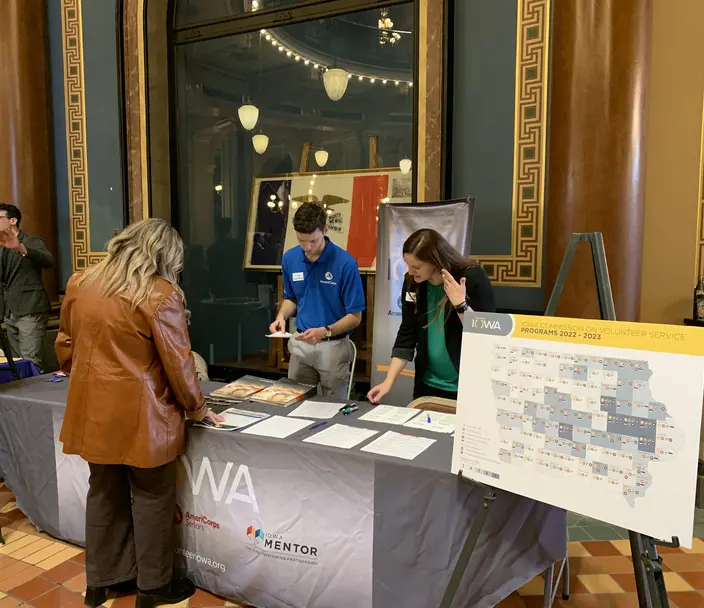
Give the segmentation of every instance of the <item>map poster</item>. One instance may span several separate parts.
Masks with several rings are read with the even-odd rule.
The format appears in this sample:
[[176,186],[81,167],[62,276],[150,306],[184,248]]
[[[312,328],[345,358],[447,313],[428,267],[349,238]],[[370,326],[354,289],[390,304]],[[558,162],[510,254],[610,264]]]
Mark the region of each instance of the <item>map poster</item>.
[[466,313],[462,352],[452,471],[480,482],[659,539],[669,540],[676,535],[684,547],[691,547],[704,383],[704,330],[700,328],[635,323],[494,314]]

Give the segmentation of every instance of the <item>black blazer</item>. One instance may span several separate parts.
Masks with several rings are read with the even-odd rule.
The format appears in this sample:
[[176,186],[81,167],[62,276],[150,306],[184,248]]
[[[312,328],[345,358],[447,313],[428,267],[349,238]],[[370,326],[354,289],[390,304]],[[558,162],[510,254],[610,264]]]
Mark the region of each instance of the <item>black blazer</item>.
[[18,237],[27,250],[27,254],[23,257],[18,251],[5,249],[0,247],[0,297],[2,306],[1,310],[4,316],[8,316],[10,312],[16,317],[49,312],[51,308],[51,304],[42,282],[42,269],[52,267],[54,262],[52,255],[46,247],[42,238],[26,234],[20,231]]
[[[393,357],[413,362],[415,352],[415,371],[414,396],[418,393],[428,366],[427,355],[427,282],[416,285],[412,279],[406,279],[402,289],[402,320],[392,352]],[[494,296],[491,284],[483,268],[479,265],[466,268],[463,276],[466,280],[467,302],[474,311],[483,312],[495,312]],[[458,314],[453,311],[447,319],[445,327],[445,340],[448,353],[455,367],[459,372],[463,326]],[[454,278],[459,281],[460,276]]]

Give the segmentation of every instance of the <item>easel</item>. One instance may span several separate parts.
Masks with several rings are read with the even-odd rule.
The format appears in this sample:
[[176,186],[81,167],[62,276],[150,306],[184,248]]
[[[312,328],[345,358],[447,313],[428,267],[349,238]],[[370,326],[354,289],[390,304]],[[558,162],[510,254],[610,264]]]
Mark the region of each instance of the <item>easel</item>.
[[[665,608],[669,607],[662,566],[662,558],[658,556],[657,545],[675,548],[679,547],[679,540],[674,536],[671,542],[657,540],[639,533],[629,531],[629,536],[639,603],[639,608]],[[568,273],[578,245],[582,241],[588,242],[591,248],[601,319],[616,321],[616,315],[605,253],[602,233],[594,233],[575,233],[571,237],[557,277],[555,285],[545,312],[545,316],[554,316],[557,310],[557,304],[564,287]]]
[[482,507],[478,514],[475,516],[469,529],[462,549],[459,555],[440,604],[440,608],[450,608],[470,559],[475,547],[488,514],[489,507],[494,501],[496,497],[496,492],[494,488],[462,476],[462,469],[458,473],[458,479],[460,483],[465,482],[480,488],[484,488],[484,495]]

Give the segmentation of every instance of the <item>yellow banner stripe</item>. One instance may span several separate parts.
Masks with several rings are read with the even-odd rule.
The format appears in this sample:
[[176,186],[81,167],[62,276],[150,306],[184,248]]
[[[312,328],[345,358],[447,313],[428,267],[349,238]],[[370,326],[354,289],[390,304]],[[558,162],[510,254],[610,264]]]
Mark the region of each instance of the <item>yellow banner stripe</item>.
[[546,341],[570,343],[668,353],[704,356],[704,328],[696,327],[596,320],[515,315],[512,337]]

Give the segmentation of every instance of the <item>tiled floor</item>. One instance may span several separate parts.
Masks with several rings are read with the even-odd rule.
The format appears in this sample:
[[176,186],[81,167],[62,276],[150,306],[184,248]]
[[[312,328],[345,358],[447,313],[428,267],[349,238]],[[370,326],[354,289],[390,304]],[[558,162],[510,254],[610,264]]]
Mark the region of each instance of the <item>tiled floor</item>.
[[[12,493],[0,483],[0,523],[6,544],[0,546],[0,608],[15,608],[19,606],[33,606],[37,608],[78,608],[83,605],[83,594],[85,590],[85,556],[81,549],[54,540],[34,528],[16,506]],[[571,539],[581,534],[583,539],[571,541],[568,547],[571,570],[571,596],[569,601],[557,600],[553,606],[568,608],[638,608],[629,542],[621,537],[624,531],[570,515],[569,532]],[[692,550],[662,550],[667,588],[673,608],[704,608],[704,540],[696,539]],[[538,577],[499,604],[500,608],[542,608],[543,578]],[[200,590],[190,600],[181,604],[179,608],[197,608],[239,606]],[[110,597],[106,605],[111,608],[126,608],[134,606],[134,596]],[[588,540],[605,535],[612,538]]]

